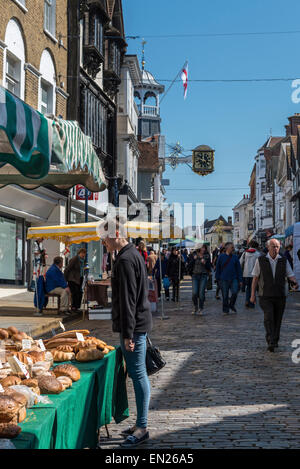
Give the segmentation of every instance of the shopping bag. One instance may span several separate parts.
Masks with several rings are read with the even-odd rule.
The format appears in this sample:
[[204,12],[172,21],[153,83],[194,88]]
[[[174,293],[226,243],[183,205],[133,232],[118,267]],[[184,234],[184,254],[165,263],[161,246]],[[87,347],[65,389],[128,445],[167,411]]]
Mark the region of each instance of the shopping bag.
[[168,277],[165,277],[163,280],[163,286],[165,290],[168,290],[170,287],[170,281]]
[[162,369],[166,364],[166,362],[162,357],[160,352],[158,348],[154,346],[153,345],[149,337],[147,335],[147,341],[146,360],[146,364],[147,372],[148,376],[152,375],[156,373]]

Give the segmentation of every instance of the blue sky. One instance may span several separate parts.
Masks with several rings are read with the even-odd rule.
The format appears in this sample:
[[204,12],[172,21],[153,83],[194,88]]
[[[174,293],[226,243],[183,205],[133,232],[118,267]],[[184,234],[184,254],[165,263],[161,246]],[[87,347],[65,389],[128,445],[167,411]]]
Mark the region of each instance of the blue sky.
[[[161,107],[162,131],[168,143],[180,142],[187,151],[201,144],[207,144],[215,149],[215,173],[205,177],[197,176],[187,166],[181,165],[175,172],[169,167],[163,177],[171,179],[167,194],[167,202],[205,202],[205,218],[213,219],[222,214],[226,217],[232,215],[232,208],[249,190],[248,185],[256,151],[270,135],[283,135],[288,116],[300,111],[300,104],[294,104],[291,99],[292,90],[291,81],[284,82],[220,83],[189,83],[187,100],[183,100],[182,84],[177,82],[164,100]],[[189,65],[189,79],[234,79],[300,77],[298,46],[300,33],[294,34],[217,37],[175,38],[146,38],[146,68],[158,79],[173,79],[187,58]],[[199,0],[123,0],[125,34],[142,36],[165,34],[266,32],[300,30],[300,2],[295,0],[285,3],[279,0],[253,0],[249,2],[234,0],[213,0],[206,2]],[[141,55],[141,40],[128,40],[128,53]]]

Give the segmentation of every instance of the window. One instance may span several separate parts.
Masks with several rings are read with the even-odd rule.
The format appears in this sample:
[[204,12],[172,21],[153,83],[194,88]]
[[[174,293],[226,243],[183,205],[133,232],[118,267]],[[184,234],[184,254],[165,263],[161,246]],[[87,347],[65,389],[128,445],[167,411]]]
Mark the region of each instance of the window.
[[10,54],[8,50],[7,54],[6,63],[6,88],[15,95],[19,97],[20,97],[20,93],[21,89],[20,87],[21,65],[21,61],[17,59],[11,54]]
[[110,62],[109,66],[110,70],[114,72],[117,76],[120,76],[120,66],[121,54],[119,48],[115,42],[111,42],[110,47]]
[[105,154],[107,151],[107,110],[106,108],[99,99],[97,99],[95,95],[86,89],[83,92],[82,98],[84,102],[85,115],[84,130],[87,135],[91,137],[92,142],[96,147],[101,149]]
[[43,80],[41,80],[41,112],[44,114],[52,114],[53,112],[53,88],[50,84]]
[[101,54],[103,54],[103,26],[99,18],[100,17],[95,16],[94,19],[94,32],[93,45],[98,49]]
[[239,222],[239,212],[235,212],[235,222]]
[[55,37],[56,31],[56,0],[44,0],[44,29],[50,33],[53,37]]

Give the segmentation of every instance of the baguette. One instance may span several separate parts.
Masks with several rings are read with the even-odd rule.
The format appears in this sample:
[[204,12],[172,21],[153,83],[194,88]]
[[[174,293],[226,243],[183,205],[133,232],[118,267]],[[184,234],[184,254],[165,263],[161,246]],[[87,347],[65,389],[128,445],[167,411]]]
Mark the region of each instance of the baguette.
[[70,361],[74,359],[75,358],[75,354],[71,352],[71,353],[54,350],[53,353],[53,358],[54,362],[59,362]]
[[48,340],[45,340],[44,343],[48,343],[52,341],[53,340],[60,338],[71,338],[75,339],[77,338],[76,333],[80,333],[84,336],[88,335],[91,332],[87,330],[74,330],[72,331],[67,331],[60,333],[56,335],[52,338]]

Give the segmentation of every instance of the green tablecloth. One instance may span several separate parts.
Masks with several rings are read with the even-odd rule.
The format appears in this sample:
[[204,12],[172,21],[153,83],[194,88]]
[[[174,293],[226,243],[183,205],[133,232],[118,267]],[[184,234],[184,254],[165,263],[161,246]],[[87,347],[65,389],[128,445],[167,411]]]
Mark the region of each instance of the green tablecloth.
[[48,396],[53,403],[46,405],[40,404],[29,410],[26,420],[21,424],[22,432],[13,442],[18,449],[32,448],[37,449],[78,449],[86,447],[95,447],[97,443],[97,429],[111,422],[113,417],[117,424],[128,417],[128,403],[122,355],[119,347],[99,361],[83,363],[75,362],[81,373],[81,379],[69,389],[58,395]]

